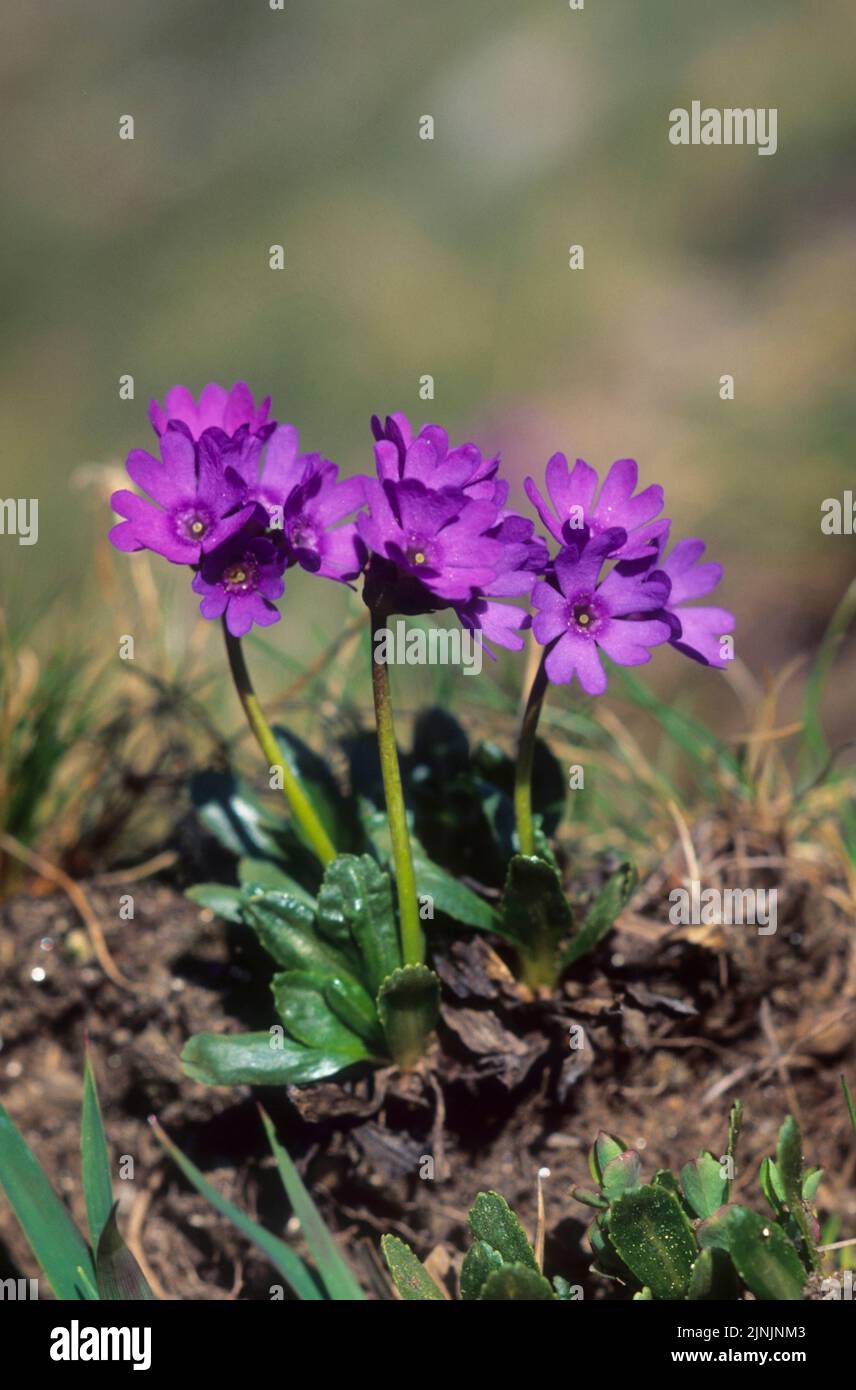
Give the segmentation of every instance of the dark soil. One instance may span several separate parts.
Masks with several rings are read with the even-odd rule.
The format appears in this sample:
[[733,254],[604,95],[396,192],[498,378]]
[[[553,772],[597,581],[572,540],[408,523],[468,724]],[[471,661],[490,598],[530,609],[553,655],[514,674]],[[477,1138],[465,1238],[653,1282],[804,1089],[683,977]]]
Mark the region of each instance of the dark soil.
[[[260,1095],[372,1296],[391,1297],[377,1249],[381,1233],[395,1230],[443,1267],[455,1264],[465,1246],[466,1212],[478,1189],[499,1189],[533,1231],[537,1171],[547,1166],[547,1268],[583,1285],[586,1297],[603,1296],[603,1282],[590,1274],[583,1242],[587,1212],[568,1196],[571,1183],[587,1183],[586,1154],[596,1130],[606,1127],[641,1149],[646,1165],[678,1167],[704,1147],[722,1153],[730,1104],[741,1095],[746,1110],[737,1190],[753,1202],[758,1160],[773,1147],[785,1111],[794,1109],[803,1127],[806,1157],[826,1169],[820,1205],[839,1212],[849,1234],[856,1216],[856,1152],[842,1103],[837,1074],[855,1074],[856,941],[844,898],[819,865],[790,866],[781,881],[778,934],[764,938],[745,928],[669,928],[661,905],[671,872],[668,864],[641,892],[604,948],[551,999],[532,999],[484,940],[438,948],[436,962],[444,983],[443,1021],[437,1043],[421,1072],[403,1078],[390,1069],[304,1090],[268,1091]],[[216,1186],[270,1228],[295,1239],[249,1089],[202,1088],[184,1076],[177,1058],[182,1044],[194,1031],[267,1027],[271,1020],[266,983],[270,972],[248,932],[217,922],[164,883],[94,883],[86,888],[117,966],[135,988],[123,988],[105,977],[74,909],[63,896],[19,896],[4,904],[0,921],[0,1097],[83,1227],[78,1135],[85,1030],[91,1040],[112,1155],[134,1158],[134,1179],[115,1182],[123,1231],[162,1296],[183,1299],[269,1298],[278,1277],[264,1259],[196,1194],[162,1153],[146,1120],[151,1112]],[[6,1204],[0,1201],[0,1277],[38,1272]],[[120,894],[134,895],[134,920],[118,922]]]

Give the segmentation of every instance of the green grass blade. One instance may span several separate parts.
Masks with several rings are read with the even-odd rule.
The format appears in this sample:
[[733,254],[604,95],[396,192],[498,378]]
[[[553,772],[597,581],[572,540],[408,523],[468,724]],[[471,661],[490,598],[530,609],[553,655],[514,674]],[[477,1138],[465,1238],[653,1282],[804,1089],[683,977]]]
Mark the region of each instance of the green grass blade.
[[820,707],[827,678],[842,642],[851,624],[856,618],[856,579],[849,586],[833,614],[822,639],[818,652],[809,674],[804,700],[803,771],[806,776],[814,776],[818,770],[829,758],[829,748],[823,730],[820,713]]
[[259,1110],[273,1154],[276,1159],[283,1185],[295,1214],[300,1222],[302,1231],[330,1299],[342,1301],[363,1301],[365,1296],[339,1250],[333,1237],[300,1177],[294,1164],[277,1139],[272,1123],[264,1110]]
[[[29,1147],[13,1123],[4,1107],[0,1106],[0,1182],[36,1258],[58,1299],[75,1301],[95,1297],[95,1272],[89,1248]],[[78,1266],[84,1277],[78,1274]]]
[[97,1250],[102,1233],[110,1217],[113,1201],[109,1154],[103,1123],[90,1050],[87,1043],[85,1052],[84,1087],[81,1127],[81,1148],[83,1183],[90,1242],[93,1250]]
[[749,785],[736,755],[704,724],[662,701],[639,680],[625,669],[610,663],[610,670],[635,705],[651,714],[669,736],[700,769],[704,778],[708,781],[707,764],[702,752],[706,752],[745,789]]
[[840,1079],[851,1124],[855,1135],[856,1133],[856,1104],[845,1075],[842,1072]]
[[157,1139],[194,1187],[219,1213],[227,1218],[238,1230],[263,1251],[282,1275],[298,1299],[309,1301],[323,1301],[323,1295],[305,1262],[281,1240],[260,1226],[211,1186],[197,1168],[173,1143],[155,1120],[151,1118],[150,1122]]

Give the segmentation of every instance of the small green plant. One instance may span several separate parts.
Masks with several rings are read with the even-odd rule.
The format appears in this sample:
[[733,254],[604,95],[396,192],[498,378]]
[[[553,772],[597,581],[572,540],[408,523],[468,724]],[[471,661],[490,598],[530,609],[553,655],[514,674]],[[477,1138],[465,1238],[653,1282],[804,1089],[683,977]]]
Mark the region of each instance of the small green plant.
[[819,1267],[817,1220],[812,1206],[822,1171],[804,1167],[800,1130],[790,1115],[781,1126],[775,1158],[765,1158],[759,1173],[760,1188],[772,1210],[772,1219],[730,1199],[742,1110],[738,1101],[732,1109],[726,1154],[719,1160],[707,1151],[681,1169],[680,1180],[670,1169],[657,1170],[649,1184],[642,1181],[640,1155],[614,1136],[601,1132],[592,1147],[589,1164],[597,1191],[573,1190],[574,1197],[598,1211],[589,1232],[596,1272],[632,1288],[637,1299],[719,1300],[740,1298],[746,1289],[758,1300],[793,1301],[803,1299],[805,1282]]
[[76,1227],[53,1186],[4,1108],[0,1105],[0,1181],[38,1263],[59,1299],[137,1301],[155,1298],[136,1261],[120,1235],[116,1219],[117,1204],[113,1202],[110,1160],[91,1059],[87,1048],[81,1127],[82,1170],[89,1240]]
[[[680,1176],[667,1169],[657,1170],[650,1183],[643,1182],[641,1156],[614,1136],[601,1131],[592,1148],[588,1162],[597,1190],[572,1189],[573,1197],[597,1211],[587,1235],[594,1255],[592,1271],[632,1290],[634,1300],[739,1300],[750,1294],[758,1300],[793,1301],[805,1299],[807,1282],[820,1270],[819,1230],[813,1206],[822,1170],[803,1166],[801,1132],[790,1115],[781,1127],[775,1156],[764,1159],[759,1174],[761,1190],[772,1211],[772,1219],[730,1199],[742,1112],[740,1101],[732,1108],[726,1153],[719,1159],[707,1151],[681,1169]],[[473,1240],[460,1267],[460,1298],[465,1301],[515,1299],[576,1301],[583,1294],[559,1274],[548,1280],[517,1216],[497,1192],[480,1193],[468,1216]],[[405,1241],[387,1234],[381,1244],[395,1287],[406,1301],[434,1301],[448,1297]]]
[[[496,1301],[515,1300],[538,1301],[570,1298],[570,1287],[559,1277],[552,1284],[544,1277],[534,1250],[519,1219],[502,1196],[494,1192],[481,1192],[468,1214],[472,1241],[463,1261],[460,1279],[460,1298],[465,1301]],[[397,1237],[387,1234],[381,1241],[383,1253],[396,1288],[404,1301],[443,1301],[447,1296],[409,1246]]]
[[267,891],[260,885],[247,887],[240,900],[241,915],[280,968],[271,982],[275,1008],[281,1023],[264,1032],[239,1035],[199,1034],[189,1040],[182,1055],[186,1071],[195,1079],[214,1084],[280,1084],[316,1081],[360,1062],[390,1062],[410,1068],[419,1058],[436,1019],[439,1001],[439,979],[423,964],[403,964],[389,877],[370,856],[341,855],[326,867],[316,903],[283,891]]

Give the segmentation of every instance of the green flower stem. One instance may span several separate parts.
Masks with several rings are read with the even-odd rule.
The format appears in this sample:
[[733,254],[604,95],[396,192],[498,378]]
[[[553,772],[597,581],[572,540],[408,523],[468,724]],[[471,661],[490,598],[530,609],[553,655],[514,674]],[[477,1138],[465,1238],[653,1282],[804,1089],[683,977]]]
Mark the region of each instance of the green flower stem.
[[231,675],[249,725],[263,754],[271,768],[281,769],[284,795],[291,812],[306,839],[324,866],[336,858],[336,851],[294,772],[290,768],[264,715],[253,687],[245,661],[240,639],[231,635],[224,623],[223,628]]
[[534,855],[534,833],[531,803],[531,786],[536,732],[548,684],[545,668],[545,652],[542,657],[531,688],[521,726],[515,774],[514,804],[519,853],[529,856]]
[[416,885],[411,852],[394,726],[388,666],[375,660],[376,633],[383,624],[376,611],[371,611],[371,640],[372,682],[380,758],[398,895],[402,957],[405,965],[421,964],[424,959],[424,939],[420,923]]

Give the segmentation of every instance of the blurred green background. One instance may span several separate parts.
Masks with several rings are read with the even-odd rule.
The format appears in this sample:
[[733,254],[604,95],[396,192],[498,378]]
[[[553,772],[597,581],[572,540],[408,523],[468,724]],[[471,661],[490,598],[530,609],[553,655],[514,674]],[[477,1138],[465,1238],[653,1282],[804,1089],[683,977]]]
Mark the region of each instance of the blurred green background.
[[[259,394],[272,393],[276,418],[300,424],[304,442],[356,472],[371,469],[370,412],[400,409],[502,453],[518,500],[523,477],[559,448],[602,469],[619,456],[638,458],[643,482],[663,481],[674,534],[702,534],[728,569],[720,600],[738,612],[737,653],[757,675],[812,647],[853,572],[854,538],[821,535],[820,502],[853,486],[855,185],[854,0],[719,0],[591,0],[577,13],[563,0],[285,0],[282,12],[262,0],[63,0],[62,5],[6,7],[2,45],[3,197],[2,495],[40,498],[40,540],[33,548],[0,536],[2,594],[12,630],[43,644],[76,633],[104,659],[115,650],[133,557],[104,557],[106,475],[132,447],[153,445],[146,404],[173,384],[246,379]],[[762,158],[752,148],[672,147],[668,111],[697,99],[707,106],[778,107],[778,153]],[[345,619],[349,595],[300,574],[290,578],[276,643],[308,662]],[[155,566],[175,661],[198,622],[187,580],[164,563]],[[714,698],[708,676],[670,652],[656,657],[650,673],[658,687]],[[437,383],[434,402],[419,401],[419,378],[429,372]],[[585,246],[585,270],[568,269],[569,244]],[[286,269],[268,269],[271,244],[285,245]],[[736,399],[719,400],[721,374],[734,374]],[[119,400],[119,376],[134,375],[135,400]],[[434,116],[435,140],[419,140],[419,118]],[[135,140],[119,139],[119,118],[134,116]],[[843,687],[840,718],[853,704]]]

